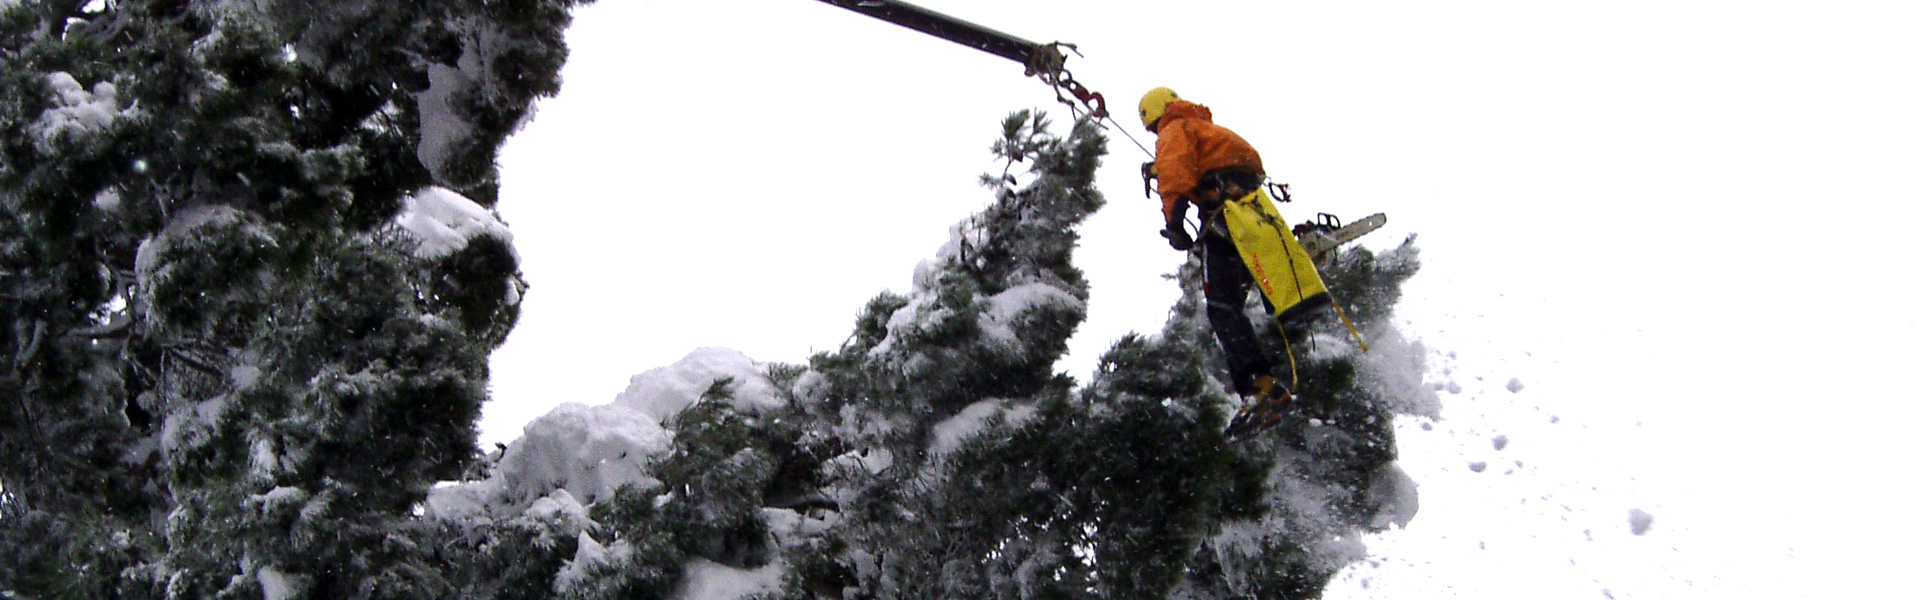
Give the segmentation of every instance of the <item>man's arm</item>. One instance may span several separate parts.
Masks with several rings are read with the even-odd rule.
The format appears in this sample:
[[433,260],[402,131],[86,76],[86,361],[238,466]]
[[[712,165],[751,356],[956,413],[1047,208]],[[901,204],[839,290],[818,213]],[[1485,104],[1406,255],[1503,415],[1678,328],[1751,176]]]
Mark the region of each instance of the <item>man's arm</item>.
[[1184,206],[1179,214],[1175,213],[1176,204],[1190,200],[1188,196],[1197,185],[1200,177],[1197,153],[1191,132],[1183,120],[1164,124],[1160,131],[1156,149],[1155,165],[1160,193],[1163,203],[1163,215],[1169,224],[1184,219]]

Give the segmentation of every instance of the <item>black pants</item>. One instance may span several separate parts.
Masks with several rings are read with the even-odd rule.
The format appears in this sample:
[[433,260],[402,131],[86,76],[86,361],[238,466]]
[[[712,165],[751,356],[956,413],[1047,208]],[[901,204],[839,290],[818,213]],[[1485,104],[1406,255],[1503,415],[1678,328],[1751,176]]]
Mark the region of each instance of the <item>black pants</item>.
[[1252,324],[1244,310],[1247,296],[1253,285],[1252,277],[1233,242],[1217,232],[1208,231],[1203,225],[1199,243],[1203,251],[1204,287],[1208,320],[1217,340],[1225,352],[1228,370],[1235,392],[1244,395],[1253,393],[1252,382],[1260,375],[1272,375],[1273,367],[1257,338]]

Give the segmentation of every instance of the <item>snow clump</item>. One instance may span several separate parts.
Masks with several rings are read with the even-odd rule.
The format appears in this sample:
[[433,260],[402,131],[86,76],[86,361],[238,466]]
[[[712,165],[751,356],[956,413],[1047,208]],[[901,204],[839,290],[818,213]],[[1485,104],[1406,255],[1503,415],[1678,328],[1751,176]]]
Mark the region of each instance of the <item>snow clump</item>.
[[40,151],[49,154],[60,153],[56,142],[71,136],[80,136],[107,131],[120,119],[139,116],[137,109],[120,107],[116,86],[109,82],[97,82],[90,91],[71,75],[65,72],[56,72],[47,76],[47,83],[54,92],[55,107],[44,112],[28,129]]
[[681,411],[697,402],[718,383],[726,382],[721,397],[709,399],[726,402],[743,414],[758,414],[787,406],[787,401],[776,385],[766,377],[764,367],[739,351],[722,348],[699,348],[673,365],[650,370],[632,377],[628,387],[616,397],[614,403],[639,412],[658,422],[666,422]]
[[1057,286],[1041,283],[1027,283],[1006,290],[987,299],[987,307],[980,319],[981,328],[986,337],[1004,346],[1017,346],[1023,343],[1019,331],[1021,316],[1039,308],[1052,307],[1064,307],[1074,309],[1083,309],[1085,303],[1068,291]]
[[[297,579],[288,576],[271,567],[261,567],[256,576],[262,590],[262,596],[264,600],[283,600],[299,597],[303,588]],[[0,0],[1,4],[6,0]]]
[[509,446],[490,479],[440,487],[429,493],[427,512],[441,519],[510,518],[521,512],[569,512],[581,497],[589,503],[607,497],[624,485],[648,488],[660,485],[650,470],[655,462],[671,450],[673,436],[653,419],[629,408],[615,405],[589,406],[569,402],[525,426],[523,437]]
[[1637,508],[1629,510],[1629,523],[1632,533],[1637,536],[1641,536],[1647,533],[1650,529],[1653,518],[1651,514]]
[[586,595],[590,590],[596,571],[627,563],[633,555],[633,548],[624,540],[618,541],[610,548],[601,544],[586,531],[581,531],[577,537],[577,549],[575,555],[555,577],[554,588],[559,595],[569,597]]
[[1038,412],[1038,407],[1030,404],[1011,406],[1004,400],[987,400],[969,405],[958,414],[934,426],[933,438],[928,454],[942,456],[959,449],[965,441],[976,436],[987,427],[993,417],[998,416],[1008,425],[1017,426],[1034,417]]
[[781,591],[786,572],[785,564],[778,560],[757,569],[738,569],[719,564],[703,558],[695,558],[687,562],[684,583],[671,598],[685,600],[717,600],[747,598],[773,594]]
[[785,399],[765,376],[763,367],[738,351],[703,347],[673,365],[633,376],[630,386],[608,405],[588,406],[576,403],[563,404],[524,427],[523,436],[508,446],[489,479],[445,485],[431,491],[427,504],[427,514],[448,520],[544,516],[566,521],[587,521],[584,505],[609,497],[624,485],[647,490],[661,485],[652,469],[673,450],[674,433],[661,426],[721,382],[727,381],[725,397],[710,399],[727,402],[746,413],[785,405]]
[[420,243],[413,253],[421,259],[441,258],[465,248],[471,239],[481,236],[492,236],[510,243],[513,237],[506,224],[491,211],[458,193],[438,186],[428,188],[405,199],[402,212],[394,222]]
[[563,488],[588,503],[611,496],[620,486],[635,485],[645,489],[659,484],[650,474],[651,462],[671,450],[672,436],[654,419],[625,407],[609,405],[591,407],[569,402],[526,426],[523,437],[506,452],[500,462],[498,471],[521,502],[530,500],[554,488]]

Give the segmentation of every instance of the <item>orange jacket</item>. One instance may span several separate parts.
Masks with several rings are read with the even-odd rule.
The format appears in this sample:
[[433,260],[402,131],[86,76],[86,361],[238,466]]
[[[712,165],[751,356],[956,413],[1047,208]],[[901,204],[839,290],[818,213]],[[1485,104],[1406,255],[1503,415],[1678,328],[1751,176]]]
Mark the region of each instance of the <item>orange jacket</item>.
[[1205,106],[1182,100],[1170,102],[1158,124],[1155,170],[1163,203],[1163,214],[1169,222],[1174,219],[1173,208],[1177,200],[1193,192],[1203,175],[1214,170],[1230,167],[1247,168],[1264,177],[1264,170],[1258,151],[1233,131],[1213,123],[1210,110]]

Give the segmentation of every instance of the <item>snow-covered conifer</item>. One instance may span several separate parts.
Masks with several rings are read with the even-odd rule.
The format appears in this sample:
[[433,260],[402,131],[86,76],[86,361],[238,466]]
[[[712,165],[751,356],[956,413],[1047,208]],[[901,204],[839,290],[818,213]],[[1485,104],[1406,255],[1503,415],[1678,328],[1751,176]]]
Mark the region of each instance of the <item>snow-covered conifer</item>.
[[525,597],[537,590],[568,598],[1215,598],[1316,596],[1332,573],[1364,554],[1358,535],[1407,521],[1416,505],[1411,482],[1395,467],[1390,422],[1396,414],[1432,412],[1435,399],[1420,382],[1420,350],[1399,336],[1388,318],[1400,284],[1418,268],[1410,244],[1377,257],[1361,249],[1345,251],[1326,273],[1374,350],[1363,354],[1333,318],[1294,335],[1302,398],[1282,429],[1253,442],[1229,442],[1221,433],[1233,404],[1202,308],[1197,261],[1181,269],[1182,296],[1161,332],[1119,339],[1084,386],[1053,370],[1090,297],[1072,259],[1076,226],[1103,203],[1092,180],[1106,143],[1097,126],[1081,121],[1060,137],[1041,114],[1019,113],[1006,120],[995,148],[1009,171],[982,177],[996,200],[951,230],[948,243],[916,269],[912,290],[880,293],[861,310],[845,345],[799,366],[758,364],[735,352],[703,348],[677,364],[640,374],[613,405],[564,407],[534,422],[486,478],[435,490],[428,512],[454,532],[454,559],[488,566],[460,585],[467,597]]
[[1006,119],[994,150],[1010,167],[1025,166],[1028,172],[982,177],[997,199],[982,213],[954,227],[949,243],[918,269],[911,295],[877,297],[862,317],[862,332],[837,353],[816,357],[797,394],[802,408],[832,426],[829,445],[851,450],[821,465],[822,498],[837,511],[839,526],[824,536],[832,542],[812,548],[842,548],[836,556],[811,558],[814,571],[802,586],[849,585],[875,598],[973,596],[992,590],[1074,588],[1070,563],[1081,535],[1059,519],[1057,497],[1072,492],[1057,452],[1071,440],[1069,430],[1049,429],[1072,418],[1071,380],[1052,369],[1084,314],[1089,289],[1071,260],[1076,226],[1104,203],[1092,180],[1107,141],[1091,121],[1077,122],[1065,138],[1052,133],[1045,115],[1023,112]]
[[[1422,381],[1424,349],[1402,336],[1390,318],[1402,284],[1418,270],[1418,251],[1410,240],[1377,256],[1365,248],[1344,249],[1322,274],[1370,348],[1364,351],[1335,313],[1283,339],[1259,301],[1249,301],[1248,314],[1263,331],[1263,344],[1294,356],[1282,362],[1280,376],[1300,391],[1278,426],[1255,440],[1232,445],[1233,497],[1218,521],[1199,543],[1173,598],[1315,598],[1338,570],[1366,556],[1361,535],[1408,523],[1418,506],[1413,481],[1397,467],[1392,421],[1396,415],[1436,416],[1439,401]],[[1190,263],[1180,274],[1186,294],[1168,325],[1164,339],[1207,339],[1211,337],[1201,310],[1198,265]],[[1225,369],[1218,356],[1207,361],[1215,371]]]
[[916,270],[913,288],[869,301],[844,346],[799,365],[763,365],[735,352],[703,348],[681,363],[639,375],[613,405],[565,405],[527,427],[527,437],[482,461],[472,443],[490,352],[514,325],[522,289],[510,235],[490,210],[497,191],[493,154],[536,97],[556,91],[568,0],[461,0],[439,3],[136,0],[0,2],[0,547],[0,594],[45,597],[490,598],[1312,598],[1336,570],[1364,555],[1357,535],[1407,521],[1418,502],[1394,462],[1393,416],[1432,413],[1435,400],[1419,380],[1421,354],[1388,320],[1401,283],[1419,267],[1411,245],[1379,254],[1347,250],[1326,274],[1373,350],[1363,353],[1334,319],[1267,343],[1293,349],[1301,395],[1278,430],[1250,443],[1228,443],[1220,433],[1231,406],[1190,263],[1180,278],[1187,291],[1160,332],[1118,340],[1086,383],[1054,371],[1092,297],[1072,259],[1077,225],[1104,202],[1092,182],[1107,141],[1092,121],[1074,122],[1064,136],[1036,112],[1011,115],[994,147],[1008,169],[982,178],[994,200]]
[[415,512],[436,480],[457,478],[473,462],[476,415],[485,396],[486,356],[513,325],[522,288],[510,239],[488,209],[495,196],[494,153],[538,97],[556,91],[568,10],[577,0],[462,1],[439,3],[130,0],[91,3],[60,0],[0,4],[0,490],[0,591],[39,597],[432,597],[457,587]]

